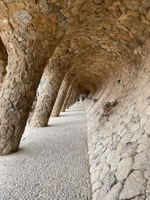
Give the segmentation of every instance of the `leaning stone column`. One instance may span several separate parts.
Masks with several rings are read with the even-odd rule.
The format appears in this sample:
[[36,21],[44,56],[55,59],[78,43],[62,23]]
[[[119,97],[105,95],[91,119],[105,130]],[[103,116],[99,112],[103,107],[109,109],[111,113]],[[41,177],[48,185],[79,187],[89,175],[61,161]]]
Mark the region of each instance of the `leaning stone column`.
[[52,116],[54,117],[58,117],[59,115],[64,101],[69,87],[69,85],[71,81],[71,77],[67,75],[66,75],[61,85],[56,101],[52,112]]
[[78,90],[76,90],[72,99],[70,106],[72,106],[77,100],[80,94],[80,91]]
[[73,89],[70,96],[68,101],[66,109],[67,107],[67,110],[70,106],[72,100],[75,92],[76,90],[74,87]]
[[69,108],[71,106],[75,103],[76,99],[77,95],[78,97],[79,90],[77,89],[75,89],[71,99],[70,100]]
[[11,54],[11,58],[8,65],[7,72],[5,79],[2,85],[0,96],[0,154],[7,154],[13,152],[17,150],[23,133],[24,131],[29,114],[36,92],[37,87],[44,69],[46,58],[42,57],[35,52],[34,57],[30,54],[24,54],[18,47],[17,41],[14,47],[10,42]]
[[48,71],[47,77],[44,84],[43,89],[38,99],[35,110],[30,123],[30,126],[37,127],[43,127],[47,126],[52,110],[56,99],[63,79],[65,74],[55,67],[52,70],[51,67]]
[[[46,0],[44,6],[34,1],[27,2],[22,0],[18,1],[11,1],[11,5],[9,1],[0,1],[0,35],[8,53],[8,60],[7,73],[4,80],[0,93],[0,155],[6,154],[13,152],[17,150],[23,133],[25,128],[31,107],[36,94],[36,91],[45,67],[49,58],[50,58],[53,53],[56,46],[61,39],[62,38],[57,39],[57,34],[62,27],[62,22],[57,21],[53,22],[51,17],[47,17],[49,9],[42,11],[48,4]],[[54,7],[54,12],[58,12],[60,16],[61,14],[58,9],[61,9],[61,5],[59,8],[56,4],[57,10]],[[65,18],[63,18],[65,25]]]
[[73,94],[72,95],[72,96],[68,105],[68,108],[73,105],[73,104],[77,91],[75,90]]
[[67,90],[67,95],[66,96],[63,104],[61,110],[61,112],[65,112],[66,108],[67,108],[68,102],[72,93],[73,87],[72,83],[69,87],[68,92]]

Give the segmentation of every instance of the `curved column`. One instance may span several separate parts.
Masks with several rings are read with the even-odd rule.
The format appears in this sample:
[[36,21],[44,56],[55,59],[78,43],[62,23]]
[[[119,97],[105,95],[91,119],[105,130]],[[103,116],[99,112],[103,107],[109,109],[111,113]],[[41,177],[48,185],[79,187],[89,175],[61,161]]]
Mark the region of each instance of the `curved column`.
[[[37,89],[35,98],[31,108],[30,113],[28,119],[28,126],[30,126],[31,121],[35,110],[36,106],[39,96],[39,90]],[[49,64],[45,67],[44,72],[42,78],[41,79],[43,83],[45,79],[46,79],[49,72],[48,72],[50,69],[50,64]],[[41,89],[40,90],[41,92]]]
[[36,127],[43,127],[47,126],[52,110],[56,99],[63,79],[65,74],[64,73],[59,71],[57,68],[53,68],[48,70],[47,79],[46,77],[45,82],[43,88],[43,89],[38,99],[34,113],[30,123],[31,126]]
[[66,108],[68,109],[69,108],[74,95],[76,89],[74,87],[69,98]]
[[71,77],[67,75],[66,76],[63,81],[60,88],[55,104],[52,112],[52,116],[54,117],[58,117],[61,111],[62,106],[66,96],[71,80]]
[[15,46],[13,48],[11,43],[11,57],[9,60],[6,77],[2,85],[0,96],[0,136],[0,154],[7,154],[13,152],[17,150],[23,133],[24,131],[29,114],[36,92],[37,88],[45,66],[46,58],[41,57],[38,53],[34,52],[34,55],[29,53],[29,54],[24,53],[20,49]]
[[61,112],[65,112],[66,108],[67,108],[68,102],[70,98],[73,88],[73,85],[72,84],[70,85],[68,90],[63,104],[61,110]]
[[45,67],[47,64],[48,60],[52,55],[56,47],[63,37],[64,31],[66,28],[66,18],[59,12],[62,8],[60,4],[59,8],[54,2],[51,12],[52,10],[54,17],[58,13],[62,20],[52,20],[55,18],[49,17],[49,9],[44,9],[50,5],[46,0],[43,5],[37,1],[25,2],[22,0],[18,2],[14,1],[8,2],[1,1],[0,6],[0,27],[0,35],[3,42],[6,47],[8,54],[8,60],[7,73],[1,89],[0,98],[0,155],[9,153],[17,150],[23,133],[25,128],[31,107],[36,94],[36,91]]
[[69,108],[71,106],[76,102],[77,98],[78,97],[80,92],[79,93],[79,89],[75,89],[74,93],[70,101],[70,103]]
[[70,106],[71,106],[76,103],[77,100],[80,94],[80,91],[78,90],[76,90],[72,99]]
[[75,97],[77,93],[76,89],[73,94],[71,99],[70,100],[69,107],[72,106],[74,101],[75,101]]

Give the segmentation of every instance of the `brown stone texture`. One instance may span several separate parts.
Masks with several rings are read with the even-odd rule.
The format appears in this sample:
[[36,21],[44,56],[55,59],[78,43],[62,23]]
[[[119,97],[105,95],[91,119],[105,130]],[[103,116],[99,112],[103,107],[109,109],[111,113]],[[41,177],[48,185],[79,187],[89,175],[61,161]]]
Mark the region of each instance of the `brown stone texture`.
[[30,123],[35,110],[37,102],[37,98],[39,97],[35,96],[32,106],[30,112],[27,123],[28,125],[29,127],[30,125]]
[[[0,35],[3,47],[0,51],[0,65],[5,71],[7,65],[7,72],[1,88],[0,97],[0,154],[7,154],[17,149],[27,121],[40,79],[47,64],[45,72],[45,84],[37,102],[35,110],[31,122],[31,126],[46,126],[54,106],[59,104],[57,114],[61,111],[63,111],[75,102],[78,96],[83,93],[86,97],[85,104],[87,115],[89,160],[90,165],[91,181],[93,196],[93,200],[108,199],[122,200],[125,199],[149,199],[150,195],[149,150],[150,146],[150,96],[149,92],[150,84],[150,4],[149,0],[123,0],[119,1],[107,0],[80,0],[69,1],[65,0],[31,1],[26,1],[4,0],[0,2]],[[63,91],[59,90],[66,74],[72,80]]]
[[68,89],[66,96],[61,109],[61,112],[64,112],[66,109],[68,104],[69,98],[70,100],[71,93],[73,89],[73,85],[71,84]]
[[54,104],[58,94],[59,88],[60,90],[61,83],[64,77],[63,73],[59,73],[58,69],[56,68],[53,69],[51,66],[47,66],[47,78],[45,78],[45,82],[41,93],[36,104],[35,110],[32,117],[30,124],[30,126],[36,127],[42,127],[47,126]]
[[[13,1],[0,1],[0,32],[2,40],[7,50],[8,54],[8,59],[7,74],[4,81],[1,89],[0,100],[0,111],[1,115],[0,124],[0,128],[1,132],[0,137],[0,154],[6,154],[13,151],[17,151],[19,143],[24,130],[28,117],[36,92],[38,85],[44,69],[48,60],[52,54],[59,38],[57,35],[59,27],[61,29],[62,24],[58,21],[54,23],[48,16],[49,8],[45,9],[48,4],[49,3],[45,3],[45,5],[32,1],[19,1],[21,2]],[[54,4],[50,9],[56,9],[57,5]],[[65,24],[65,19],[61,13],[59,18],[63,18]],[[56,12],[59,12],[60,7]]]
[[71,78],[73,77],[66,75],[64,78],[64,79],[59,90],[58,95],[53,108],[52,115],[54,117],[58,117],[60,113],[61,109],[65,99],[69,86],[71,82]]
[[6,69],[8,61],[8,55],[5,47],[1,39],[0,41],[0,89],[1,87],[1,86],[4,80],[6,73]]
[[82,92],[79,88],[75,88],[77,89],[75,90],[72,98],[71,97],[70,105],[68,106],[72,106],[78,99],[78,98]]
[[71,103],[73,99],[74,95],[76,91],[75,87],[71,92],[70,96],[68,100],[66,108],[68,109],[71,105]]
[[[43,87],[43,89],[38,99],[34,113],[32,117],[30,125],[34,127],[42,127],[47,126],[48,122],[54,106],[61,84],[66,74],[67,70],[69,70],[70,66],[70,61],[68,61],[68,57],[71,57],[71,53],[68,50],[67,41],[66,44],[62,43],[56,48],[52,58],[50,58],[49,63],[45,69],[44,73],[44,77],[45,83]],[[70,74],[68,81],[72,79]],[[65,55],[63,54],[66,53]]]
[[[108,185],[111,179],[111,173],[114,173],[115,183],[122,183],[122,188],[115,192],[116,198],[120,200],[127,199],[148,199],[149,195],[149,185],[145,184],[148,179],[149,181],[149,147],[150,143],[149,138],[149,127],[150,120],[148,112],[149,108],[149,88],[150,84],[149,73],[149,58],[141,63],[138,71],[133,71],[128,77],[126,74],[122,74],[121,83],[117,77],[109,83],[106,83],[101,90],[97,92],[93,98],[98,100],[91,102],[90,98],[86,99],[88,118],[88,143],[89,151],[91,179],[93,194],[93,198],[98,200],[101,194],[102,199],[107,199],[107,195],[111,200],[110,189],[114,187]],[[106,103],[110,102],[117,102],[115,106],[109,107],[109,111],[107,115],[103,115]],[[108,187],[104,194],[102,193],[103,189],[102,185],[106,185]],[[96,190],[95,186],[100,182],[102,183]],[[108,183],[104,180],[107,178],[110,179]]]

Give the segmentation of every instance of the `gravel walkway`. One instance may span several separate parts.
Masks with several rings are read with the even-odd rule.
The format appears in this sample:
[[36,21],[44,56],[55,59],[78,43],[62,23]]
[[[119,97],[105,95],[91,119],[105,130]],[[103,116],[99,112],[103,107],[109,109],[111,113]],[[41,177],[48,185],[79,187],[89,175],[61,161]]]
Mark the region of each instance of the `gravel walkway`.
[[84,108],[82,103],[80,103],[75,105],[64,113],[61,114],[61,117],[51,119],[49,127],[35,129],[31,131],[28,130],[23,136],[19,151],[10,155],[0,157],[0,200],[91,200],[91,193],[89,171],[88,173],[89,168],[87,151],[86,124],[86,117]]

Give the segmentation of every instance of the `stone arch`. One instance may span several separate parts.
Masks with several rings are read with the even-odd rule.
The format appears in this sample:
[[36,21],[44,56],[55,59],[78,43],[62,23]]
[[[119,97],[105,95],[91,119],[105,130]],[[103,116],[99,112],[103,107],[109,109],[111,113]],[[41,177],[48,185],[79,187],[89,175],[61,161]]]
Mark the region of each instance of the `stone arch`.
[[[107,0],[97,1],[99,0],[65,1],[58,0],[53,3],[40,3],[32,1],[31,4],[20,1],[21,4],[16,3],[8,4],[8,1],[4,0],[0,5],[0,31],[2,31],[2,37],[8,41],[7,51],[9,49],[12,53],[8,68],[8,72],[5,79],[0,96],[0,112],[1,116],[0,127],[0,154],[6,154],[11,152],[17,150],[35,94],[38,84],[48,60],[50,65],[48,74],[46,81],[45,90],[40,98],[41,102],[37,104],[35,112],[33,116],[33,125],[38,126],[46,126],[48,121],[60,88],[66,74],[72,77],[72,81],[69,86],[62,108],[63,111],[75,101],[76,96],[88,89],[90,92],[85,102],[87,114],[88,128],[88,142],[90,158],[90,168],[93,199],[132,199],[142,195],[144,200],[149,197],[149,186],[145,183],[149,181],[148,174],[144,173],[149,171],[149,162],[144,163],[144,170],[141,161],[144,157],[149,158],[149,130],[150,110],[149,106],[150,98],[149,94],[150,82],[149,74],[150,47],[150,4],[148,0],[135,0],[131,1],[127,0],[117,1]],[[136,186],[135,177],[138,177],[138,181],[140,189],[136,187],[132,188],[132,183]],[[122,173],[122,167],[127,166],[128,170]],[[24,15],[26,20],[22,19]],[[110,179],[111,183],[107,184]]]
[[[23,133],[36,92],[39,82],[45,68],[57,45],[62,39],[67,26],[66,21],[66,17],[59,11],[68,5],[64,2],[60,7],[58,2],[52,3],[45,2],[41,3],[33,1],[24,3],[25,1],[13,2],[4,1],[0,3],[0,31],[2,39],[6,44],[9,56],[9,60],[6,77],[2,88],[2,92],[0,100],[1,104],[0,112],[2,113],[1,117],[6,119],[7,121],[1,120],[0,127],[2,133],[0,137],[1,142],[0,149],[0,154],[6,154],[17,150]],[[52,15],[48,17],[49,10],[54,11]]]

